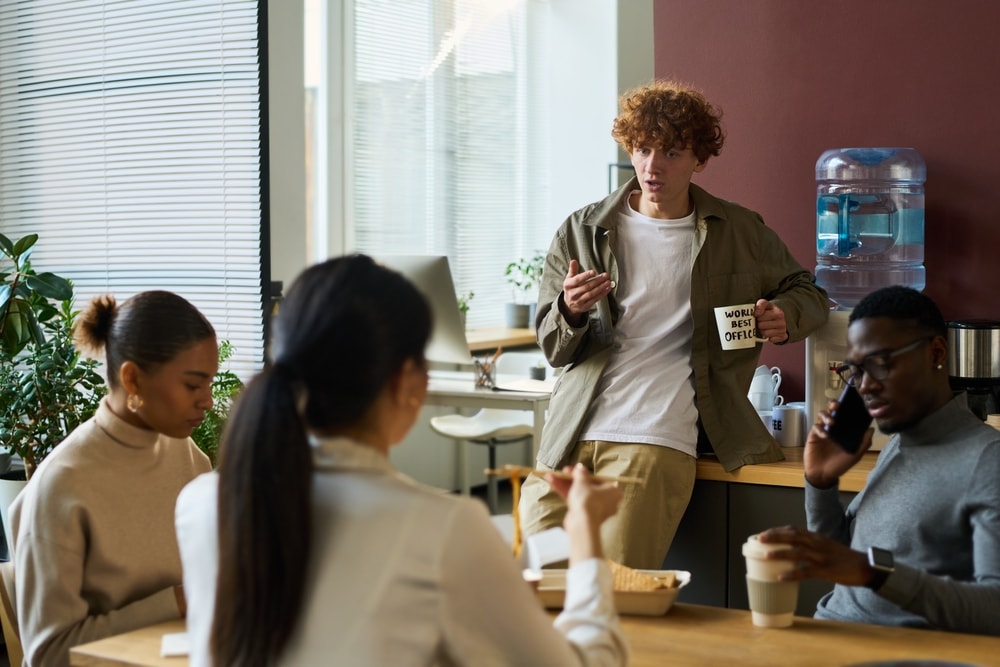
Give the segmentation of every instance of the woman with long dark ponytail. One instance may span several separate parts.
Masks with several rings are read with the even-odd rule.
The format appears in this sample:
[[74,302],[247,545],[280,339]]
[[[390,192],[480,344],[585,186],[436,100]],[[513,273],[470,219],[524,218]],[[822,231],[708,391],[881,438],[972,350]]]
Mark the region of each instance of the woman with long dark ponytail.
[[626,653],[611,600],[610,572],[600,556],[599,525],[615,511],[620,495],[614,487],[595,484],[584,470],[575,470],[573,482],[553,481],[568,498],[567,526],[572,546],[571,564],[581,604],[568,607],[554,628],[527,585],[481,503],[423,487],[396,473],[388,461],[389,448],[404,439],[418,416],[428,390],[424,350],[432,330],[428,303],[405,278],[360,254],[331,260],[305,270],[291,287],[275,319],[270,362],[239,396],[222,443],[218,473],[199,477],[183,491],[177,505],[176,522],[184,569],[192,666],[348,664],[352,665],[623,664]]

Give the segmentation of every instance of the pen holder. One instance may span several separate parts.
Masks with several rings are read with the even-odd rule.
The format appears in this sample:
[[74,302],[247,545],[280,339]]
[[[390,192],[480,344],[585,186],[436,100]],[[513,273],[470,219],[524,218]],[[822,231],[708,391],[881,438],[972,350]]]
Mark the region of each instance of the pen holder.
[[475,373],[475,388],[483,387],[489,389],[494,388],[496,381],[495,364],[488,362],[484,362],[478,359],[474,359]]

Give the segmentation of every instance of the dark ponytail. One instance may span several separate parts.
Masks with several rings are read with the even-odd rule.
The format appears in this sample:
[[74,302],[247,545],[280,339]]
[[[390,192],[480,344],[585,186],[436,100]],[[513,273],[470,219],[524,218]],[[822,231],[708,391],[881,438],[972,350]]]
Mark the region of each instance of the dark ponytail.
[[230,417],[219,457],[219,576],[211,648],[214,665],[272,665],[295,625],[305,589],[303,576],[309,554],[311,510],[310,496],[312,464],[305,428],[296,411],[293,387],[282,374],[270,366],[252,380],[242,391]]
[[305,593],[311,538],[312,454],[307,432],[335,432],[360,420],[392,376],[410,359],[421,361],[431,330],[430,310],[424,298],[405,278],[360,254],[331,260],[305,270],[291,287],[274,321],[272,354],[274,359],[239,395],[220,448],[218,512],[219,520],[219,571],[211,650],[216,667],[276,664],[298,622]]

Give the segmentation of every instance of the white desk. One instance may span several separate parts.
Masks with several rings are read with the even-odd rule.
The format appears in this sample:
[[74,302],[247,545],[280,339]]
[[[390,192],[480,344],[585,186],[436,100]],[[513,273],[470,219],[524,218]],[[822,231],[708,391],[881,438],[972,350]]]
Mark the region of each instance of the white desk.
[[[489,408],[531,411],[533,413],[532,456],[533,462],[537,455],[546,413],[551,396],[548,392],[527,392],[499,391],[474,387],[474,371],[441,371],[435,370],[430,373],[429,389],[426,404],[436,406],[451,406],[457,408]],[[466,467],[466,447],[459,447],[459,461],[462,493],[469,495],[468,475]],[[501,374],[497,377],[498,384],[523,378],[519,376],[509,376]]]

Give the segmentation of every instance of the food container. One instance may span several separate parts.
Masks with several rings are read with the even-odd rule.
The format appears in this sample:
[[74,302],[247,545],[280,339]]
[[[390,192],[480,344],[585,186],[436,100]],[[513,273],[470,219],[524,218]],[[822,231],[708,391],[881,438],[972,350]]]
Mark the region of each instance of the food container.
[[[678,596],[680,590],[691,581],[691,573],[687,571],[673,570],[638,570],[643,573],[655,577],[673,573],[677,580],[677,586],[649,591],[614,591],[614,603],[619,614],[626,615],[659,616],[666,614]],[[566,569],[547,569],[542,571],[542,577],[537,589],[537,595],[546,608],[561,609],[564,603],[566,588]]]

